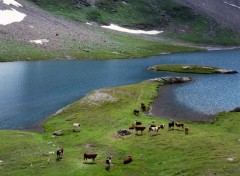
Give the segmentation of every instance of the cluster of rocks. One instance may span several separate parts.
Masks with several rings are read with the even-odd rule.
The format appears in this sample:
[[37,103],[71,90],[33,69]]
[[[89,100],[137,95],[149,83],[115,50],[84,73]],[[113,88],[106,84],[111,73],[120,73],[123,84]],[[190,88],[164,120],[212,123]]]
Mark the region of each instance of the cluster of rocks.
[[235,70],[228,70],[222,69],[218,69],[217,68],[216,73],[225,74],[232,74],[239,73]]
[[151,79],[149,80],[155,82],[160,82],[166,84],[182,83],[190,82],[191,80],[191,78],[189,77],[179,77],[165,76],[167,77],[162,77]]

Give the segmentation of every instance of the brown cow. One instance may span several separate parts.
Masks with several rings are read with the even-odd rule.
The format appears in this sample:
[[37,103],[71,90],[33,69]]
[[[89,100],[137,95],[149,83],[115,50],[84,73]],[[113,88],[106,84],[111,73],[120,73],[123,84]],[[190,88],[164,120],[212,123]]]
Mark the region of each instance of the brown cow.
[[123,163],[126,164],[130,163],[131,161],[132,163],[132,158],[133,157],[129,156],[128,157],[124,159]]
[[63,152],[63,148],[61,146],[59,149],[58,147],[56,154],[57,152],[57,158],[58,160],[62,158]]
[[133,114],[137,116],[138,114],[139,116],[139,110],[134,109],[133,112]]
[[184,124],[182,123],[175,122],[176,127],[180,127],[184,128]]
[[145,130],[146,127],[142,126],[135,126],[135,129],[138,135],[138,131],[141,131],[141,135],[142,135],[142,131]]
[[185,127],[184,130],[186,135],[187,135],[189,131],[189,127]]
[[146,111],[146,107],[144,103],[141,103],[141,109],[143,112]]
[[92,159],[95,164],[95,158],[96,158],[98,154],[88,153],[84,153],[84,160],[91,159]]
[[142,122],[140,121],[135,120],[135,125],[142,125]]

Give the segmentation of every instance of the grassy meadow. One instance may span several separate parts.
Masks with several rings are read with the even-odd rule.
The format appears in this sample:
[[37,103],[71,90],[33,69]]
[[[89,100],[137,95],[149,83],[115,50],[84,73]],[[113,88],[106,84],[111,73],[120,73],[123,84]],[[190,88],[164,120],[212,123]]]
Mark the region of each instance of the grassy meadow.
[[[140,103],[145,103],[148,109],[150,104],[157,95],[157,89],[162,87],[164,84],[153,82],[145,81],[137,84],[98,90],[91,92],[85,97],[67,107],[60,113],[49,118],[45,124],[43,133],[6,130],[0,130],[0,175],[73,175],[106,176],[110,175],[115,176],[143,176],[160,175],[164,176],[181,175],[227,175],[236,176],[240,174],[240,157],[239,159],[240,148],[239,113],[234,112],[230,113],[221,112],[213,122],[185,122],[183,123],[190,128],[189,133],[187,136],[180,127],[173,130],[164,129],[160,130],[158,134],[151,135],[147,130],[143,131],[143,135],[136,135],[134,129],[130,135],[121,137],[116,132],[121,129],[127,129],[136,120],[140,120],[146,126],[154,121],[157,125],[170,123],[169,119],[152,117],[143,112],[138,116],[133,116],[132,109],[140,109]],[[85,162],[82,155],[86,152],[97,153],[96,164],[91,161]],[[111,167],[109,171],[105,171],[105,158],[110,155],[113,157]],[[62,160],[56,160],[56,151],[59,146],[65,148]],[[80,123],[81,127],[80,132],[73,132],[73,123]],[[123,164],[123,159],[129,155],[133,158],[132,162],[126,165]],[[62,130],[64,136],[53,136],[52,133],[57,130]]]
[[[38,46],[27,43],[21,41],[13,40],[8,40],[0,38],[1,45],[0,46],[0,62],[19,61],[29,61],[44,60],[68,58],[79,59],[93,59],[97,60],[114,59],[132,58],[159,55],[163,53],[186,52],[197,51],[201,51],[202,49],[195,47],[182,46],[171,44],[164,42],[160,42],[152,41],[147,39],[143,39],[126,34],[114,32],[113,33],[109,32],[109,33],[104,34],[104,37],[112,43],[114,43],[110,45],[106,45],[96,46],[94,42],[84,43],[76,41],[75,42],[65,39],[64,42],[65,47],[60,50],[47,50]],[[85,50],[87,47],[87,51]]]

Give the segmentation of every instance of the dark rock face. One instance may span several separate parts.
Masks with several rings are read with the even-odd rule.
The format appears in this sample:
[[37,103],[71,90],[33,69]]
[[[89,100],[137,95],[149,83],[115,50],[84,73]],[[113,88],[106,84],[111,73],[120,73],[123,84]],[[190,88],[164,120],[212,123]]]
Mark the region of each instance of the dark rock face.
[[76,1],[75,4],[77,5],[74,5],[78,8],[86,7],[93,6],[95,2],[96,1],[84,0],[74,0]]

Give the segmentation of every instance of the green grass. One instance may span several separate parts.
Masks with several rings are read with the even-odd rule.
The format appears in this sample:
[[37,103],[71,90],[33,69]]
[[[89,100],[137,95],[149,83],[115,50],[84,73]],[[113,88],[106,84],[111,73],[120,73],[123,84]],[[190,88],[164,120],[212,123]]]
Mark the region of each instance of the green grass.
[[[149,68],[149,70],[156,71],[165,71],[181,73],[187,73],[204,74],[213,74],[218,72],[216,71],[220,68],[214,67],[205,66],[195,65],[191,65],[173,64],[163,64],[161,65],[157,65]],[[184,67],[188,67],[189,68],[184,68]]]
[[[19,61],[26,60],[24,61],[39,60],[46,60],[60,58],[67,58],[69,57],[77,59],[102,59],[100,60],[109,59],[119,59],[128,58],[145,57],[149,56],[158,55],[162,53],[171,52],[201,51],[201,49],[193,47],[180,46],[176,45],[159,42],[155,42],[150,40],[146,40],[127,35],[116,33],[112,33],[110,32],[102,36],[109,41],[110,41],[110,45],[103,42],[101,45],[96,45],[92,41],[81,43],[83,42],[73,41],[67,38],[62,39],[64,43],[65,48],[60,50],[47,51],[34,45],[29,44],[14,40],[10,40],[0,39],[1,44],[0,47],[0,62],[13,61]],[[90,52],[86,52],[86,50]]]
[[[190,129],[189,134],[185,135],[181,129],[169,130],[167,128],[160,131],[158,135],[152,136],[145,130],[142,136],[133,134],[123,137],[117,137],[116,132],[120,129],[127,129],[136,119],[142,121],[143,125],[147,125],[154,120],[157,125],[163,123],[168,124],[169,120],[162,118],[156,118],[148,116],[144,113],[140,113],[138,117],[133,116],[132,109],[139,109],[140,103],[145,103],[148,108],[153,98],[157,96],[157,91],[158,83],[143,82],[138,84],[99,90],[101,93],[105,93],[113,97],[115,101],[105,101],[93,102],[89,101],[88,96],[95,95],[93,91],[86,97],[74,103],[67,108],[60,114],[49,119],[44,126],[45,132],[41,134],[29,132],[13,131],[0,131],[0,158],[3,162],[0,165],[0,175],[7,175],[91,175],[105,176],[108,175],[118,176],[131,175],[135,176],[168,175],[230,175],[232,176],[239,175],[239,154],[240,150],[239,145],[239,138],[240,134],[239,127],[240,122],[239,113],[220,113],[215,121],[211,122],[184,122]],[[83,152],[91,152],[98,153],[96,160],[96,164],[83,164]],[[62,161],[56,161],[56,154],[48,153],[55,150],[60,146],[64,147],[64,153]],[[108,155],[113,155],[111,171],[106,171],[104,162]],[[72,132],[72,124],[78,121],[81,125],[81,131],[77,133]],[[127,165],[123,165],[123,159],[129,155],[133,156],[133,162]],[[65,136],[53,137],[52,132],[59,129],[63,130]],[[227,161],[228,156],[235,159],[232,161]]]
[[54,53],[48,52],[44,50],[33,46],[33,45],[20,42],[21,41],[12,40],[8,40],[0,38],[0,44],[1,42],[0,49],[0,62],[19,61],[25,60],[29,61],[34,60],[45,60],[49,59],[56,58],[56,53]]

